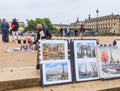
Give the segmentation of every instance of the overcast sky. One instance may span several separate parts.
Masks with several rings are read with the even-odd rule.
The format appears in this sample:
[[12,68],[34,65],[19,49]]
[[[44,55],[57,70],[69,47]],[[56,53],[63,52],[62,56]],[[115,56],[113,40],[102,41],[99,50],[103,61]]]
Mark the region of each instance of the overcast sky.
[[72,22],[75,22],[78,16],[81,21],[88,17],[89,13],[91,16],[92,17],[96,17],[96,9],[100,10],[99,11],[99,16],[110,15],[111,13],[116,14],[120,14],[120,0],[0,0],[0,18],[5,18],[9,21],[14,18],[16,18],[20,20],[18,21],[22,21],[26,22],[26,19],[34,19],[39,17],[42,18],[50,18],[51,22],[57,24],[62,23],[66,24],[66,23],[68,24]]

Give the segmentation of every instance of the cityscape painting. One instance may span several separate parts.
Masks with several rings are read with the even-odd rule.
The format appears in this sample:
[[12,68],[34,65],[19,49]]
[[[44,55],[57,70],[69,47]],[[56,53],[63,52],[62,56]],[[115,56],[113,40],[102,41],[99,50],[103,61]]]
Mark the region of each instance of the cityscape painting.
[[44,63],[43,66],[43,70],[42,68],[43,72],[42,75],[43,73],[42,77],[43,75],[43,84],[45,85],[49,85],[63,83],[71,82],[71,68],[70,70],[71,66],[70,68],[70,62],[68,61],[63,61],[65,62],[61,61],[63,62],[59,61],[61,62],[57,62],[51,63],[53,62],[49,63]]
[[75,57],[76,59],[87,58],[95,58],[96,57],[95,52],[96,44],[96,40],[75,40],[74,42],[74,46],[75,52],[74,50]]
[[76,77],[76,81],[81,81],[92,80],[99,79],[99,77],[98,64],[96,56],[96,48],[97,44],[96,40],[74,40],[74,47],[75,63]]
[[76,70],[76,79],[77,81],[81,81],[92,80],[99,79],[99,77],[98,66],[96,62],[79,62],[75,65],[77,65]]
[[119,77],[120,75],[120,51],[119,51],[117,46],[98,46],[97,51],[98,49],[98,55],[100,70],[100,74],[101,78],[108,78]]
[[53,41],[49,40],[44,41],[46,40],[43,41],[40,43],[42,51],[41,49],[41,60],[43,61],[58,60],[63,60],[68,59],[68,54],[67,51],[68,53],[67,49],[68,50],[67,46],[67,42],[66,41],[62,41],[52,40]]

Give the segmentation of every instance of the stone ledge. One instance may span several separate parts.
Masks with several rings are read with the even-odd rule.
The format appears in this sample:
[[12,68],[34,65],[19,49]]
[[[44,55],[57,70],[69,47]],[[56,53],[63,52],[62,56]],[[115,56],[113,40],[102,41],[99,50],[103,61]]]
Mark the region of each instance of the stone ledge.
[[36,87],[40,86],[40,79],[38,78],[34,78],[30,79],[24,79],[20,80],[8,81],[0,82],[0,91],[12,90],[13,89],[27,88],[32,87]]

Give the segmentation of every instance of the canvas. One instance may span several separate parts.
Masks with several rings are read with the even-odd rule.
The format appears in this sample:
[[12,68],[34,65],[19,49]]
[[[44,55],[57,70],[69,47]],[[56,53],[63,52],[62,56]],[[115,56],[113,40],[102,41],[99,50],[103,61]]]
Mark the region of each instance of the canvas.
[[99,79],[99,75],[98,64],[96,56],[96,51],[95,53],[96,47],[97,45],[96,40],[74,40],[74,47],[75,63],[76,79],[76,81],[81,81],[92,80]]
[[119,51],[117,46],[98,46],[97,51],[98,49],[98,57],[99,61],[100,73],[101,78],[109,78],[120,77],[120,51]]
[[96,58],[95,52],[96,44],[96,40],[75,40],[74,43],[75,48],[74,46],[75,53],[74,51],[75,55],[75,59],[79,59],[88,58]]
[[43,63],[42,72],[43,81],[43,85],[49,85],[60,84],[70,82],[72,81],[71,76],[71,70],[70,61],[68,60],[66,61],[58,61],[60,62],[56,61],[52,62],[51,61],[49,62]]
[[43,40],[45,41],[41,41],[40,44],[40,50],[41,48],[40,53],[41,54],[40,57],[41,61],[46,61],[57,60],[55,61],[62,60],[67,60],[68,59],[68,55],[67,51],[68,53],[68,48],[67,41],[61,40]]

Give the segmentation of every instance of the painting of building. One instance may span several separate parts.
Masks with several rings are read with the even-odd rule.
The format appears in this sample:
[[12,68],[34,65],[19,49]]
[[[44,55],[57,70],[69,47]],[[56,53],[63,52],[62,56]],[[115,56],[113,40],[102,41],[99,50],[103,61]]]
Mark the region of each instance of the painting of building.
[[44,84],[53,84],[64,83],[72,81],[71,80],[71,72],[70,65],[70,61],[63,61],[61,62],[52,62],[43,64],[43,69],[42,67],[43,73],[43,80]]
[[100,64],[99,63],[100,67],[100,74],[102,78],[107,78],[116,77],[120,76],[120,58],[119,54],[120,56],[120,51],[119,51],[117,46],[108,47],[104,47],[100,46],[98,48],[99,53],[98,51],[99,62]]
[[68,57],[68,53],[67,49],[68,51],[67,41],[61,40],[62,41],[56,40],[43,40],[45,41],[41,41],[40,46],[40,48],[41,52],[40,50],[41,54],[40,57],[41,61],[44,61],[57,60],[55,61],[60,60],[65,60],[66,59],[67,61]]
[[95,58],[96,57],[95,52],[96,44],[96,40],[76,40],[75,42],[74,40],[75,51],[74,51],[76,59],[85,58]]
[[77,81],[81,81],[94,80],[99,79],[99,76],[98,63],[96,56],[96,52],[95,52],[97,44],[96,45],[96,40],[74,40],[74,47],[75,61],[76,79]]
[[50,44],[46,43],[42,45],[43,47],[42,51],[43,49],[43,60],[54,60],[65,59],[65,53],[64,44],[56,44],[58,43]]

